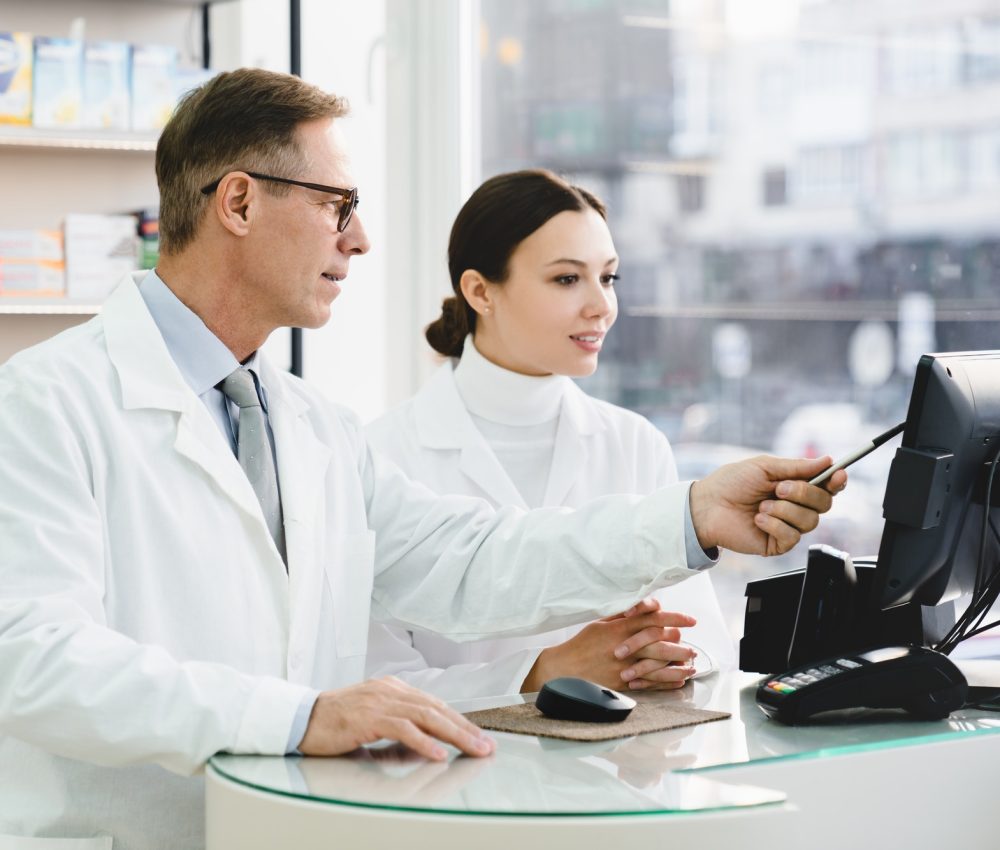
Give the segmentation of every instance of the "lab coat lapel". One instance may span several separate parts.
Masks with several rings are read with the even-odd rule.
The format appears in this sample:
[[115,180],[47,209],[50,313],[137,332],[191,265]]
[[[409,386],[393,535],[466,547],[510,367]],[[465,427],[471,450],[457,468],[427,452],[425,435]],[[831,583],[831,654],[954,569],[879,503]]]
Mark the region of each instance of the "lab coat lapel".
[[543,503],[544,506],[558,506],[566,504],[567,497],[575,483],[589,466],[591,436],[604,425],[588,407],[586,396],[573,382],[567,379],[567,386],[563,395],[552,462]]
[[290,608],[290,643],[299,655],[299,663],[288,668],[288,680],[302,684],[309,684],[315,657],[315,641],[305,636],[317,635],[324,581],[324,570],[319,542],[326,518],[322,490],[331,458],[330,448],[318,439],[306,416],[309,406],[305,399],[291,391],[285,379],[261,356],[261,380],[268,391],[268,416],[275,442],[285,531],[288,564]]
[[200,400],[195,397],[195,402],[182,412],[178,425],[174,447],[177,452],[199,466],[218,485],[221,491],[252,517],[264,523],[261,507],[246,475],[208,412]]
[[527,509],[527,505],[500,464],[492,450],[477,431],[476,436],[478,444],[467,444],[461,449],[460,468],[463,473],[486,493],[493,502],[499,505],[514,505]]
[[172,358],[138,290],[138,284],[147,272],[138,272],[126,277],[107,300],[101,313],[109,356],[119,376],[123,409],[155,409],[178,413],[174,449],[201,468],[225,494],[266,528],[258,501],[247,478],[204,405],[185,382]]
[[451,363],[445,363],[414,399],[418,438],[423,448],[459,450],[459,470],[476,485],[497,505],[513,505],[528,508],[524,500],[475,425],[456,388]]

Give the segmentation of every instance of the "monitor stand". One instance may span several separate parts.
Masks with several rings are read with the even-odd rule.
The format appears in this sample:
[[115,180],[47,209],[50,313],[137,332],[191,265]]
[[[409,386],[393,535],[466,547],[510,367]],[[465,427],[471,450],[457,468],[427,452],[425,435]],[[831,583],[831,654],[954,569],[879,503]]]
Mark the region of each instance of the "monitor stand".
[[774,674],[801,665],[878,646],[895,645],[933,645],[944,637],[956,621],[954,601],[931,607],[911,602],[883,612],[874,603],[875,562],[873,558],[853,560],[845,553],[825,545],[810,546],[807,567],[748,583],[744,636],[740,642],[740,670]]

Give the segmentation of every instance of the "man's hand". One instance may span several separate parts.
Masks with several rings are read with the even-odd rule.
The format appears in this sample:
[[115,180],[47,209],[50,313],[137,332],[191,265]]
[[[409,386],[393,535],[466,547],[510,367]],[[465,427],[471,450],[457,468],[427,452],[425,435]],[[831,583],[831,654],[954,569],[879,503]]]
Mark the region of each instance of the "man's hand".
[[347,753],[361,746],[383,739],[398,741],[431,760],[442,761],[447,757],[447,751],[437,742],[442,741],[456,747],[468,755],[485,756],[493,752],[495,744],[479,728],[441,701],[390,676],[340,689],[322,692],[314,705],[306,732],[298,749],[305,755],[332,756]]
[[522,685],[521,692],[537,692],[546,681],[561,676],[577,676],[611,688],[642,688],[673,689],[681,687],[694,672],[692,661],[695,651],[681,643],[681,628],[693,626],[697,620],[685,614],[660,611],[658,601],[651,598],[640,601],[628,611],[590,623],[571,639],[542,651]]
[[766,556],[783,554],[795,546],[802,535],[817,528],[819,515],[831,509],[833,496],[846,486],[847,473],[840,469],[822,487],[809,485],[808,481],[832,464],[831,457],[812,459],[786,459],[762,455],[721,467],[703,480],[694,482],[690,491],[690,510],[699,542],[706,550],[717,546],[744,553]]

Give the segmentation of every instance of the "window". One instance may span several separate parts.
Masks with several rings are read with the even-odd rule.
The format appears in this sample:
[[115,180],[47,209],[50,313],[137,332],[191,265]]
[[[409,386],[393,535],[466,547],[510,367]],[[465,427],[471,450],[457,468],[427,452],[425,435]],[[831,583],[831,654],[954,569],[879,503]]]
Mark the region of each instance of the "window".
[[695,213],[704,208],[705,200],[705,179],[703,175],[692,174],[690,175],[679,175],[677,179],[678,201],[679,209],[686,213]]
[[825,203],[850,203],[858,200],[862,189],[862,181],[865,164],[865,150],[859,145],[847,145],[816,148],[807,148],[800,150],[795,165],[792,193],[796,204]]
[[1000,81],[1000,18],[973,18],[965,22],[965,61],[964,72],[965,80],[971,85]]
[[787,176],[785,168],[765,168],[762,177],[762,202],[765,207],[784,206],[787,201]]
[[957,18],[951,22],[934,29],[919,29],[897,28],[886,37],[886,86],[887,94],[895,96],[914,96],[940,92],[955,88],[961,81],[963,57],[960,23]]
[[1000,126],[975,130],[969,137],[969,191],[980,192],[984,190],[996,190],[1000,185]]
[[[643,413],[666,433],[688,468],[705,472],[737,451],[840,455],[904,417],[917,346],[948,350],[995,348],[1000,252],[995,203],[1000,169],[1000,0],[983,0],[974,15],[936,0],[890,0],[803,2],[764,4],[691,0],[605,0],[598,2],[481,0],[482,23],[491,44],[482,54],[483,176],[518,167],[549,165],[612,200],[610,223],[622,261],[621,314],[596,374],[583,383],[588,391]],[[868,555],[878,549],[884,481],[894,451],[890,445],[852,468],[852,487],[810,539]],[[735,632],[740,630],[744,581],[775,570],[775,565],[735,559],[714,572]],[[871,322],[879,322],[881,345],[864,357],[850,352],[872,334]],[[496,49],[504,37],[524,46],[513,66]],[[739,359],[719,357],[719,340],[742,340]],[[719,364],[750,362],[746,374]],[[805,555],[798,549],[786,564],[800,566]]]
[[966,181],[966,134],[957,130],[919,130],[892,135],[887,148],[888,193],[902,199],[949,194],[964,188]]

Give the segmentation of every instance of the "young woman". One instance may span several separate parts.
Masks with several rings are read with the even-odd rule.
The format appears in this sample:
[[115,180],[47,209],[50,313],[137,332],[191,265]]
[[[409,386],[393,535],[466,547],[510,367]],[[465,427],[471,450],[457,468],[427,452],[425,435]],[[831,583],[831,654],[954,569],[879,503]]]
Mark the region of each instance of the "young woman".
[[[412,400],[368,426],[370,443],[393,458],[409,475],[442,494],[476,494],[498,506],[539,507],[575,506],[606,494],[647,494],[678,479],[667,439],[642,416],[585,395],[570,378],[593,374],[605,338],[617,318],[616,284],[618,260],[600,200],[548,171],[532,170],[499,175],[485,182],[466,202],[452,227],[448,261],[454,295],[444,301],[442,315],[425,330],[433,349],[449,359]],[[631,612],[579,627],[533,636],[461,643],[391,625],[373,627],[369,649],[370,675],[391,674],[448,699],[536,690],[548,679],[562,675],[579,676],[622,689],[679,688],[695,671],[694,656],[700,652],[698,667],[733,664],[734,654],[708,574],[701,573],[646,600]],[[693,540],[696,567],[711,562]],[[637,636],[626,649],[621,644],[628,635]]]

